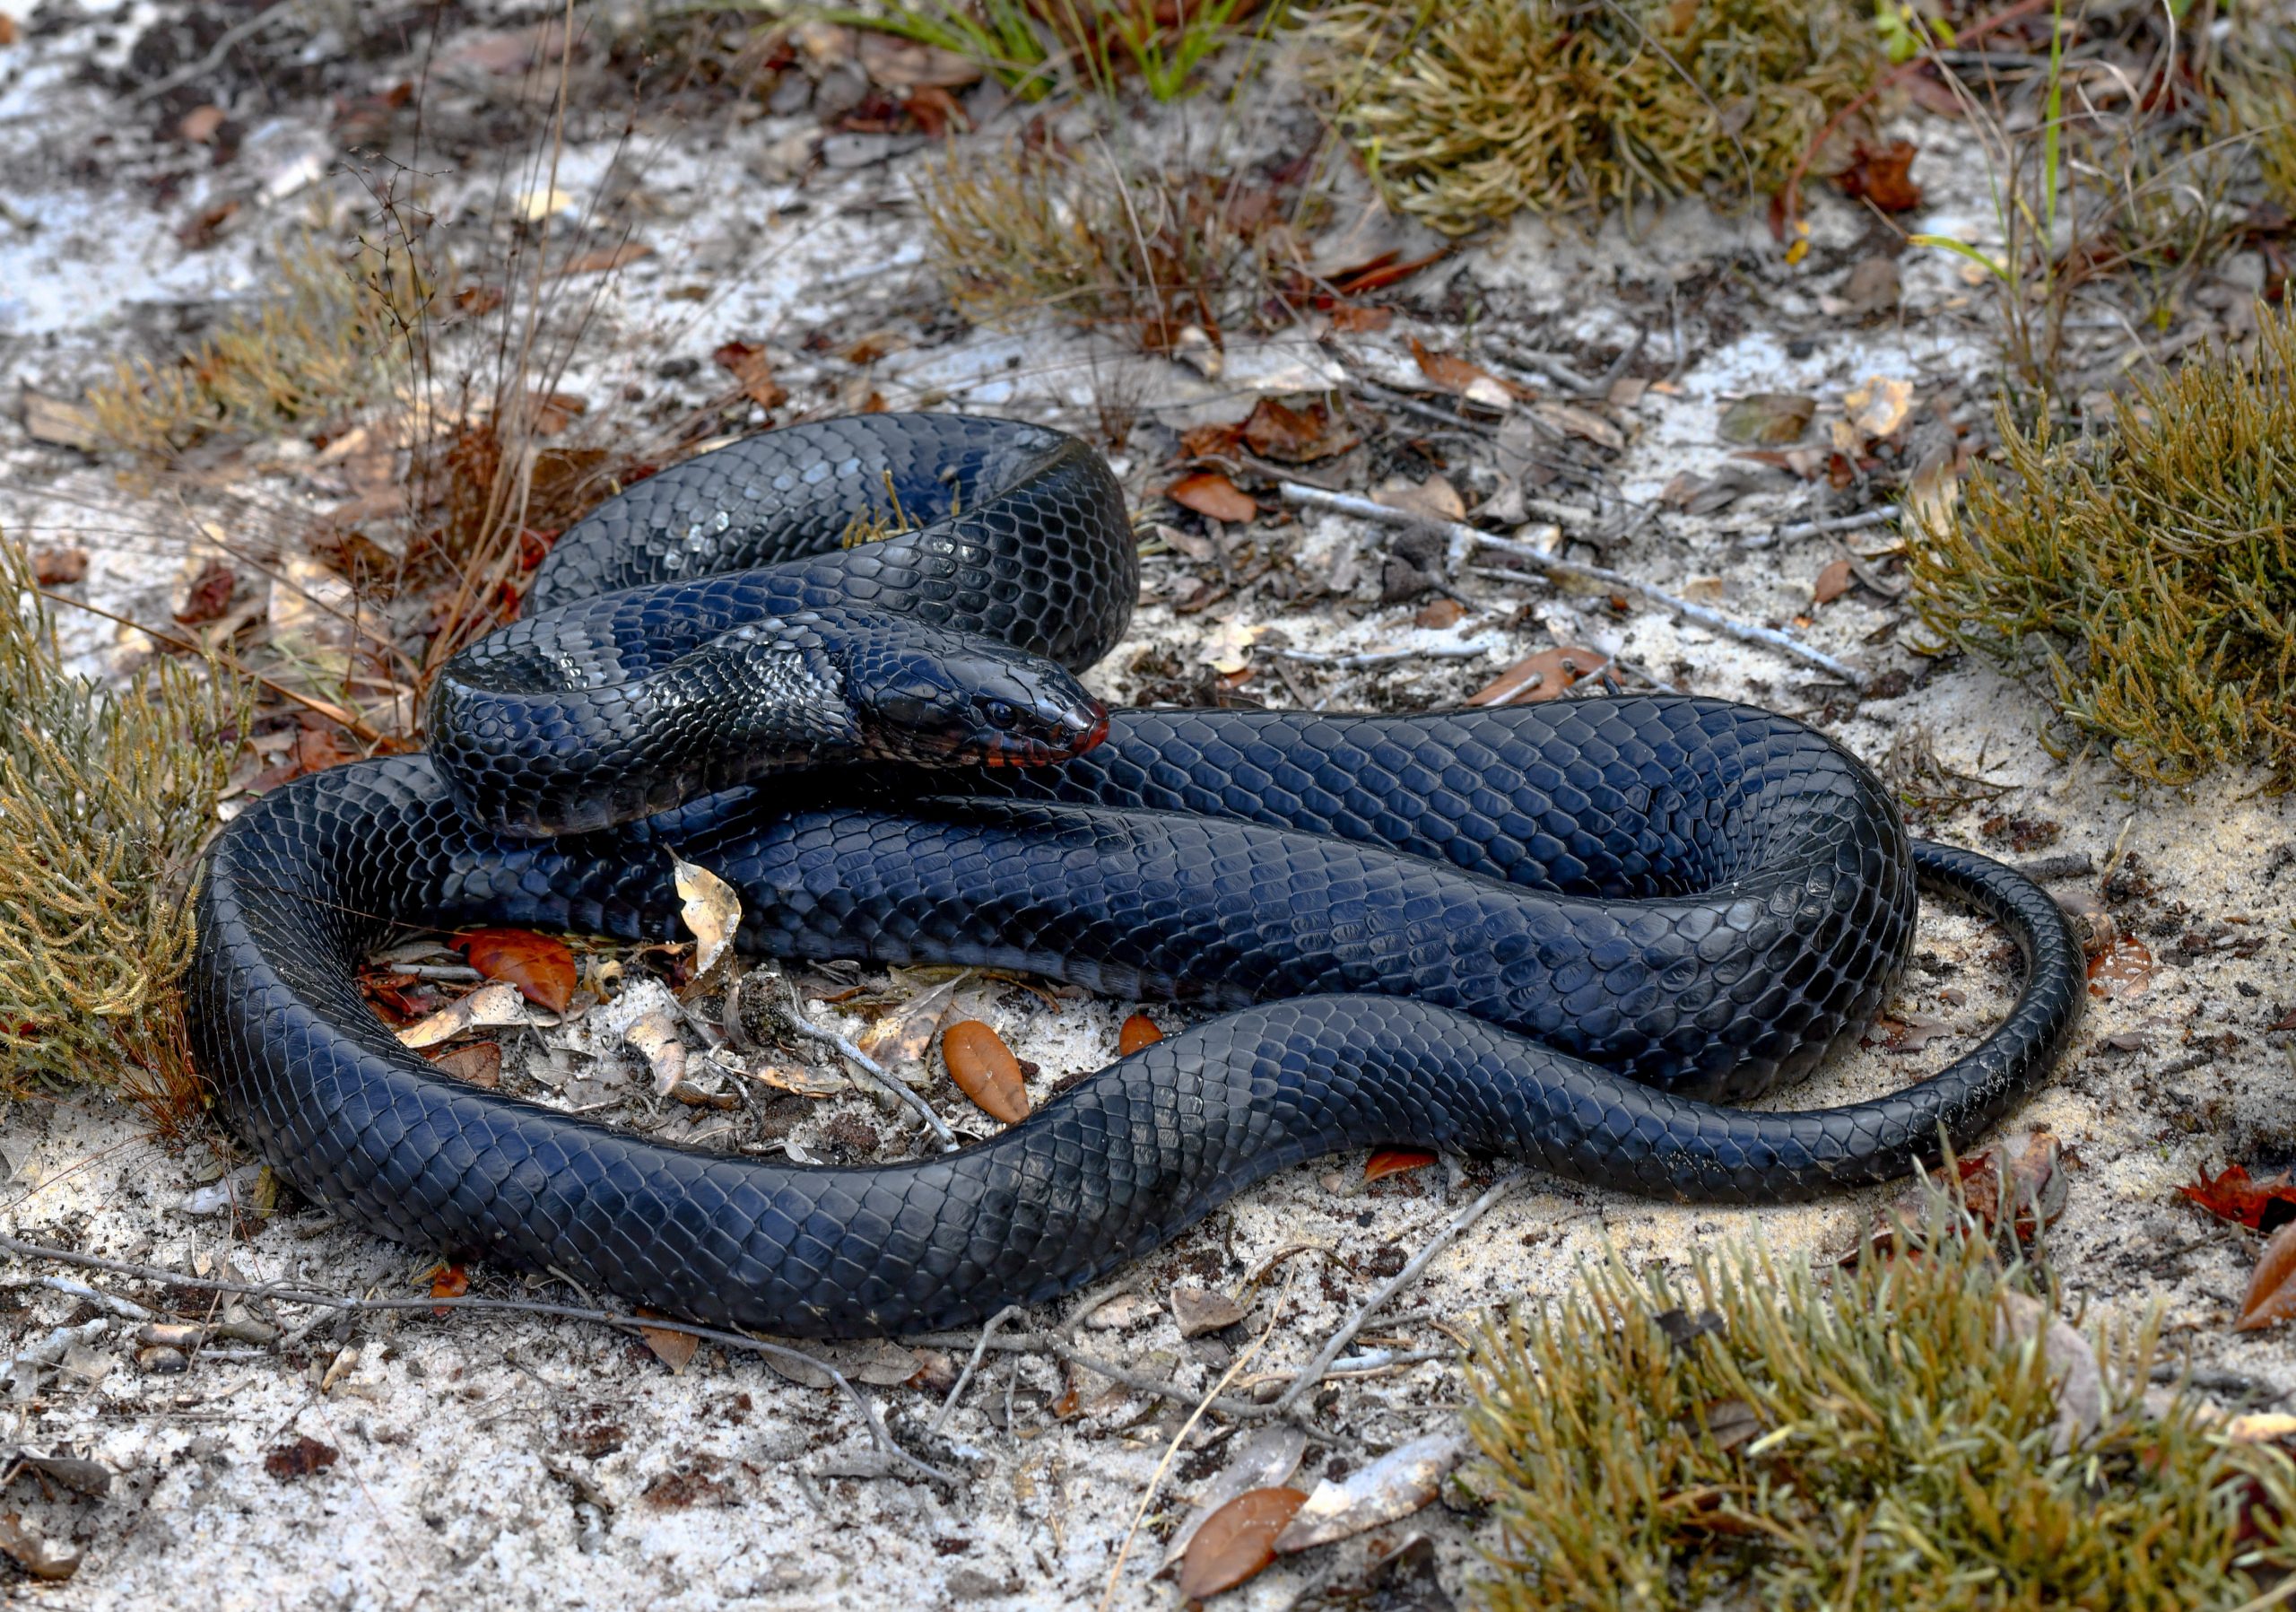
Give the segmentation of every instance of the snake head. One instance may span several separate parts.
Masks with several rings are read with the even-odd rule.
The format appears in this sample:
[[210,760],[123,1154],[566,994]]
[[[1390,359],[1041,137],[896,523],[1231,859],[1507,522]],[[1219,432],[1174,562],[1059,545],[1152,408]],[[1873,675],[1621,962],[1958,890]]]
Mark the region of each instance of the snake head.
[[865,749],[884,759],[935,765],[1039,766],[1062,762],[1098,745],[1108,734],[1108,710],[1069,672],[1049,660],[977,639],[962,638],[952,647],[917,644],[862,658],[848,667],[847,697],[858,716]]

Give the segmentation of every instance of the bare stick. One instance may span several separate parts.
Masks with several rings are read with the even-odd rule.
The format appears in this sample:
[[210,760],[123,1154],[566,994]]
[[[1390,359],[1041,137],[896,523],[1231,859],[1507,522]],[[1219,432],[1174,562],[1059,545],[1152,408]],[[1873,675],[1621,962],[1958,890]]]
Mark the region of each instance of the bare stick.
[[960,1145],[954,1134],[920,1094],[889,1072],[848,1038],[807,1022],[800,1011],[793,1009],[785,1015],[790,1029],[799,1036],[830,1045],[869,1076],[874,1083],[916,1111],[941,1143],[944,1151],[956,1151]]
[[1484,641],[1423,649],[1401,649],[1337,654],[1285,649],[1273,651],[1279,658],[1305,665],[1347,669],[1363,668],[1420,659],[1469,659],[1494,652],[1495,646]]
[[1793,539],[1853,531],[1885,525],[1898,518],[1901,512],[1900,506],[1892,503],[1849,515],[1787,524],[1776,528],[1774,538]]
[[123,106],[135,107],[201,76],[221,65],[232,49],[247,39],[290,16],[291,8],[284,0],[275,0],[274,4],[225,30],[203,57],[141,88],[125,99]]
[[1007,1305],[987,1322],[970,1356],[948,1396],[927,1426],[927,1434],[935,1434],[960,1402],[984,1357],[991,1338],[1000,1326],[1007,1320],[1023,1313],[1022,1305]]
[[1365,1324],[1405,1287],[1415,1280],[1434,1258],[1473,1224],[1522,1180],[1526,1172],[1518,1169],[1500,1179],[1457,1215],[1393,1277],[1374,1293],[1328,1341],[1281,1398],[1270,1407],[1272,1414],[1289,1414],[1303,1395],[1314,1388]]
[[1637,595],[1693,623],[1751,643],[1764,645],[1815,667],[1862,691],[1870,682],[1867,675],[1783,632],[1735,619],[1679,597],[1624,573],[1552,555],[1538,548],[1457,523],[1438,521],[1391,509],[1365,499],[1289,482],[1280,484],[1280,494],[1287,503],[1329,510],[1391,527],[1428,527],[1453,539],[1462,539],[1523,558],[1545,575],[1576,579]]
[[529,1301],[465,1297],[368,1298],[317,1292],[287,1285],[193,1277],[161,1268],[117,1260],[32,1242],[0,1233],[0,1252],[108,1272],[152,1283],[349,1312],[365,1312],[451,1309],[522,1314],[593,1322],[642,1335],[645,1329],[682,1333],[729,1348],[778,1357],[820,1371],[842,1390],[861,1416],[875,1444],[889,1460],[903,1464],[938,1482],[955,1486],[958,1477],[907,1452],[893,1441],[872,1404],[838,1368],[801,1350],[741,1333],[663,1318],[635,1316],[597,1309]]

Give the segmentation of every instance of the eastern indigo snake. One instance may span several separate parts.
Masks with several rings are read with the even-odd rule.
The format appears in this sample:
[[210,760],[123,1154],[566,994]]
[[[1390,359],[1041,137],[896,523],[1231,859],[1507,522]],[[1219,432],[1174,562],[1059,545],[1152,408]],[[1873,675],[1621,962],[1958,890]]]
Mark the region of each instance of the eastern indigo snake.
[[[787,429],[709,453],[632,486],[562,536],[535,579],[523,619],[465,652],[440,682],[430,752],[337,766],[269,792],[220,834],[201,887],[190,1012],[195,1050],[232,1123],[287,1181],[355,1222],[422,1247],[541,1270],[690,1317],[810,1337],[954,1326],[1072,1287],[1163,1242],[1253,1181],[1326,1150],[1386,1142],[1510,1154],[1570,1178],[1663,1197],[1761,1203],[1889,1178],[1988,1126],[2047,1075],[2083,1000],[2081,954],[2055,903],[2028,880],[1973,853],[1910,841],[1882,784],[1831,740],[1790,719],[1708,698],[1616,695],[1407,718],[1187,710],[1103,711],[1069,676],[1114,648],[1134,608],[1139,568],[1119,490],[1099,456],[1057,431],[964,417],[877,415]],[[394,925],[521,924],[668,939],[679,931],[668,847],[738,889],[749,954],[1032,970],[1120,997],[1170,997],[1231,1011],[1094,1073],[994,1139],[932,1158],[869,1168],[810,1166],[675,1148],[452,1079],[403,1048],[361,998],[353,972]],[[1860,1034],[1910,955],[1918,876],[1999,920],[2024,954],[2022,993],[1994,1034],[1940,1073],[1892,1097],[1814,1112],[1740,1109]]]

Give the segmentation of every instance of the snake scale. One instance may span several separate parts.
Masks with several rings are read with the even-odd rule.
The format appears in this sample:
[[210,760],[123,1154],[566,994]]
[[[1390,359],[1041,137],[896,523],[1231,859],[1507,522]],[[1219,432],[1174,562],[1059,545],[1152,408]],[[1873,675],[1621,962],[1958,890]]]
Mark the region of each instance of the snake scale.
[[[1879,780],[1834,742],[1791,719],[1709,698],[1616,695],[1405,718],[1242,710],[1104,710],[1072,676],[1113,649],[1130,620],[1139,569],[1119,488],[1097,454],[1057,431],[963,416],[876,415],[787,428],[709,452],[633,485],[562,536],[537,575],[522,616],[448,665],[430,708],[430,749],[304,775],[264,796],[218,835],[201,885],[189,1009],[195,1051],[232,1124],[287,1182],[359,1224],[430,1250],[540,1270],[700,1320],[820,1338],[957,1326],[1067,1290],[1155,1247],[1256,1181],[1327,1150],[1387,1142],[1510,1155],[1575,1180],[1680,1199],[1775,1202],[1889,1178],[1998,1120],[2047,1076],[2083,1002],[2081,952],[2052,900],[2024,877],[1970,852],[1911,841]],[[1222,1013],[1089,1076],[988,1141],[911,1162],[845,1169],[678,1148],[452,1079],[399,1045],[353,982],[362,958],[399,926],[529,925],[663,939],[679,933],[671,850],[735,885],[747,954],[1025,969],[1123,998],[1170,998]],[[2021,995],[1982,1044],[1900,1094],[1819,1111],[1744,1108],[1858,1036],[1910,955],[1919,880],[1991,916],[2023,954]]]

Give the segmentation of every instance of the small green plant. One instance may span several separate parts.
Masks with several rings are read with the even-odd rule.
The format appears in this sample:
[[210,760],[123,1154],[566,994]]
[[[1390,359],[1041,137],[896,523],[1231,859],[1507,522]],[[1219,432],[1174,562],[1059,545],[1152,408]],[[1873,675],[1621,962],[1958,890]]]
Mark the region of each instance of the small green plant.
[[181,1120],[196,1087],[183,1054],[177,986],[193,940],[187,905],[195,858],[209,832],[248,710],[240,689],[220,670],[163,661],[112,687],[66,673],[24,553],[0,536],[0,1094],[18,1097],[41,1085],[65,1081],[116,1085],[166,1124]]
[[1443,231],[1464,234],[1525,209],[1562,216],[1691,196],[1746,202],[1780,188],[1815,133],[1872,81],[1883,58],[1871,15],[1844,0],[1609,0],[1586,7],[1558,0],[1351,0],[1318,9],[1303,24],[1309,78],[1330,96],[1337,122],[1395,205]]
[[2217,1430],[2196,1401],[2179,1394],[2155,1415],[2141,1396],[2157,1346],[2153,1325],[2090,1336],[2101,1412],[2092,1427],[2068,1416],[2076,1364],[2045,1346],[2053,1297],[2028,1268],[1999,1266],[1939,1193],[1918,1241],[1892,1258],[1869,1251],[1853,1269],[1824,1273],[1750,1245],[1698,1256],[1686,1276],[1631,1272],[1618,1258],[1587,1270],[1560,1305],[1521,1311],[1483,1337],[1470,1372],[1470,1428],[1490,1467],[1499,1542],[1479,1597],[1498,1612],[1743,1605],[1865,1612],[1979,1612],[1982,1608],[2070,1607],[2131,1611],[2240,1607],[2296,1564],[2296,1466],[2274,1446],[2245,1443]]
[[2078,727],[2106,736],[2121,764],[2145,777],[2184,783],[2220,762],[2261,762],[2284,785],[2296,780],[2296,315],[2262,309],[2254,356],[2203,355],[2160,383],[2140,384],[2103,433],[2067,439],[2045,418],[2027,429],[2003,408],[2001,463],[1971,476],[1958,516],[1933,517],[1918,525],[1912,545],[1912,597],[1923,621],[1949,641],[2019,666],[2037,658],[2048,670],[2059,710]]
[[1239,24],[1258,10],[1258,0],[931,0],[930,4],[894,4],[881,13],[853,10],[829,13],[834,21],[884,31],[950,51],[973,61],[1024,100],[1039,100],[1060,86],[1063,64],[1072,65],[1096,90],[1112,94],[1125,74],[1135,74],[1154,100],[1175,100],[1191,89],[1199,65],[1234,36]]
[[387,382],[387,362],[397,334],[420,318],[433,292],[430,282],[406,269],[406,260],[363,253],[350,263],[309,240],[282,252],[271,292],[254,309],[234,315],[179,358],[163,362],[121,361],[112,380],[91,388],[86,403],[100,445],[165,461],[205,438],[221,433],[265,434],[341,415],[374,400]]

